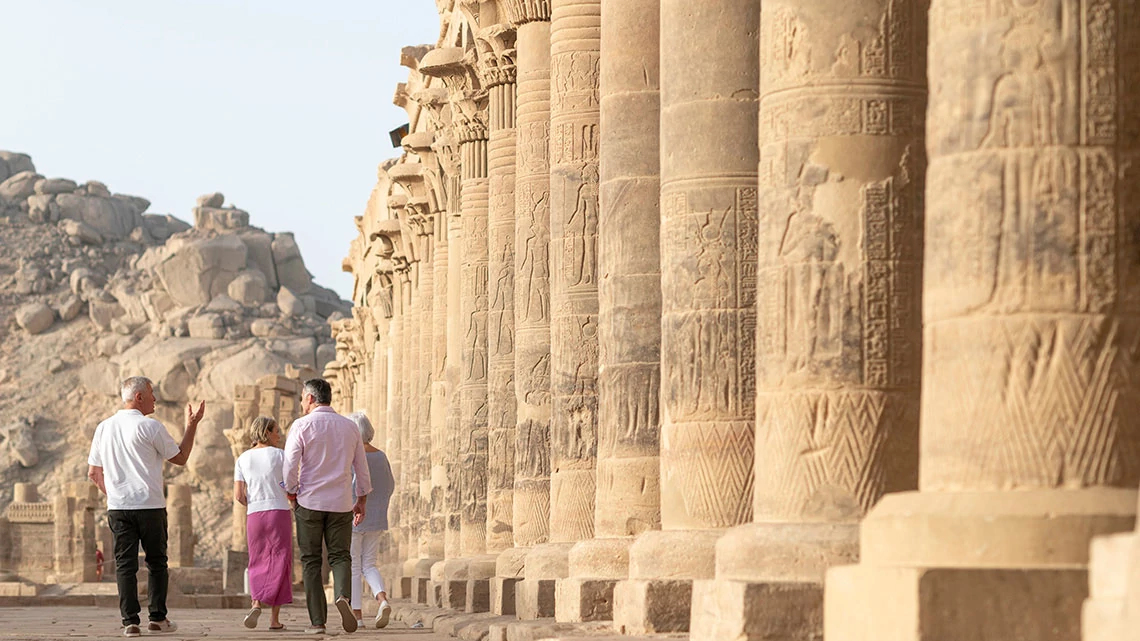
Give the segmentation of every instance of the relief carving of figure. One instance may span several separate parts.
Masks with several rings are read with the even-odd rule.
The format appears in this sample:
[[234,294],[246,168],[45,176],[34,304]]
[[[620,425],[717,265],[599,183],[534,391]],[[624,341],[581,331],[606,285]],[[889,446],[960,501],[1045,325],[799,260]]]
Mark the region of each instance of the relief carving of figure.
[[997,80],[993,88],[988,130],[981,144],[982,148],[1016,148],[1054,145],[1058,142],[1058,125],[1061,108],[1062,88],[1046,66],[1044,53],[1054,36],[1035,25],[1013,27],[1002,39],[1001,57],[1005,72]]
[[524,198],[520,201],[526,205],[523,209],[527,227],[523,244],[523,250],[519,266],[519,282],[524,285],[523,302],[520,318],[526,320],[539,321],[545,318],[549,304],[547,286],[545,282],[548,278],[549,260],[548,239],[539,227],[539,219],[548,209],[548,193],[544,190],[536,190],[534,186],[525,182],[519,189]]
[[822,356],[839,354],[842,350],[844,303],[846,296],[843,264],[837,263],[840,239],[833,226],[812,212],[802,204],[793,204],[794,210],[788,217],[778,253],[786,295],[786,311],[783,318],[785,325],[787,367],[789,371],[803,370]]
[[567,238],[571,248],[570,255],[565,257],[567,283],[571,286],[595,284],[597,224],[598,226],[598,183],[599,177],[597,163],[584,163],[581,170],[581,181],[577,188],[575,206],[567,223]]

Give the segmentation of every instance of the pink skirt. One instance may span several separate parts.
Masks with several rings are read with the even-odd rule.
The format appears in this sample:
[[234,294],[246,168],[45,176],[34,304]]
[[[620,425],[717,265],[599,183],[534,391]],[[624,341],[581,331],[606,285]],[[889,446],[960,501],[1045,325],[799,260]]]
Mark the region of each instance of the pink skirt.
[[247,535],[249,554],[248,577],[251,598],[265,605],[273,606],[292,603],[292,575],[293,557],[291,512],[287,510],[267,510],[247,515]]

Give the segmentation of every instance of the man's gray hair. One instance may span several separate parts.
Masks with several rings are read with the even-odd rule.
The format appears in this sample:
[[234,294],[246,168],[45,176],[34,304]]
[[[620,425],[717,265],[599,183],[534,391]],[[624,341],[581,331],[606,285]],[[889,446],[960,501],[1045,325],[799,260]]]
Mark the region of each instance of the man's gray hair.
[[370,443],[375,435],[375,430],[369,419],[363,411],[356,411],[346,416],[355,422],[360,432],[362,439],[365,443]]
[[123,402],[129,402],[134,399],[135,395],[145,391],[149,385],[153,390],[153,383],[149,378],[142,376],[134,376],[126,379],[121,383],[120,394]]

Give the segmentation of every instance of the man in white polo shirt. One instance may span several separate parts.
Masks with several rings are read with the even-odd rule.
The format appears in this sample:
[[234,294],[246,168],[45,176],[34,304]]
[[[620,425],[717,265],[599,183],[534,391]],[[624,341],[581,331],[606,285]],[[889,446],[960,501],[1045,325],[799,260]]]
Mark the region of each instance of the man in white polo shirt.
[[193,447],[197,426],[204,414],[204,400],[196,411],[188,404],[185,432],[181,445],[175,441],[160,422],[147,416],[155,411],[155,399],[151,381],[143,376],[127,378],[121,385],[123,408],[97,426],[89,456],[89,477],[107,497],[109,526],[113,534],[117,584],[124,635],[128,637],[140,637],[140,607],[137,590],[138,546],[142,545],[148,570],[149,621],[147,629],[150,634],[172,632],[178,627],[167,618],[166,602],[168,582],[167,557],[167,518],[163,488],[163,461],[185,466]]

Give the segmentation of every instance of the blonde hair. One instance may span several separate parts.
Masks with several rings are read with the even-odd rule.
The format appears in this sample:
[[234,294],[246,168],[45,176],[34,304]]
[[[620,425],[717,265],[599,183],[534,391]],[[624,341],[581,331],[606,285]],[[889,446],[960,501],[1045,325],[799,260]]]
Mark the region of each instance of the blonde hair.
[[256,445],[260,443],[269,443],[269,432],[278,425],[274,418],[266,416],[259,416],[252,421],[248,431],[252,445]]

